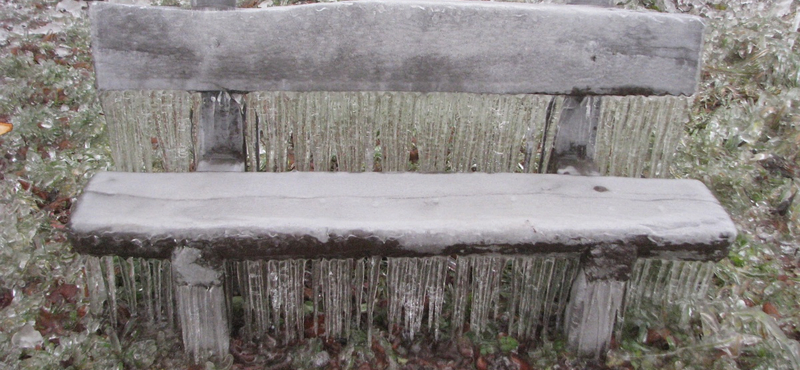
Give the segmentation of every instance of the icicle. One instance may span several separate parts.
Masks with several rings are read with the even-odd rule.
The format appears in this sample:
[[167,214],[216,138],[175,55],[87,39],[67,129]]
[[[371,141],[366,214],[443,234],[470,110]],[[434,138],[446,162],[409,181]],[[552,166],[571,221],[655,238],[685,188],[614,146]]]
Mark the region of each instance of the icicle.
[[428,316],[428,329],[438,336],[438,328],[444,297],[444,283],[446,279],[446,269],[447,259],[439,257],[429,257],[425,258],[388,258],[387,287],[389,298],[389,308],[388,321],[391,329],[396,327],[401,328],[408,337],[412,338],[421,331],[423,318],[426,312]]
[[112,156],[116,170],[130,172],[184,172],[189,170],[193,161],[191,112],[199,106],[199,95],[180,91],[108,91],[100,93],[100,99],[104,109],[111,147]]
[[90,312],[94,315],[100,315],[103,310],[103,305],[109,300],[109,294],[103,273],[102,262],[102,257],[86,256],[86,285],[88,289],[90,301]]
[[173,329],[177,329],[177,322],[176,317],[177,313],[176,306],[176,300],[174,295],[175,289],[174,279],[173,278],[171,262],[167,261],[161,261],[164,276],[163,283],[164,281],[163,292],[166,318],[168,327]]
[[493,318],[497,317],[497,309],[500,303],[499,301],[500,283],[506,260],[504,257],[482,256],[471,256],[472,264],[472,299],[470,319],[470,328],[473,332],[480,333],[485,329],[490,317],[494,313]]
[[352,318],[353,306],[353,260],[349,259],[342,260],[318,260],[313,262],[313,269],[318,272],[315,276],[318,280],[312,281],[312,285],[321,287],[320,295],[322,300],[325,328],[325,335],[332,338],[348,337]]
[[163,287],[162,264],[160,260],[155,260],[150,262],[153,264],[153,294],[154,306],[155,314],[153,318],[155,322],[160,323],[164,321],[163,312]]
[[257,92],[248,95],[248,122],[257,122],[262,127],[260,163],[265,163],[266,171],[308,170],[323,171],[396,171],[417,170],[425,172],[462,171],[514,172],[537,170],[545,132],[545,120],[549,96],[525,95],[514,96],[441,93],[421,94],[417,93],[371,92],[358,93],[336,92],[285,93]]
[[286,321],[289,343],[303,339],[304,329],[304,282],[306,267],[306,260],[289,260],[284,262],[284,266],[287,275],[285,286],[287,301],[285,307],[286,309],[284,315]]
[[109,308],[112,324],[115,325],[118,323],[117,309],[118,305],[115,265],[114,261],[115,257],[106,256],[101,258],[104,263],[107,287],[109,294]]
[[361,317],[364,288],[365,278],[365,268],[366,260],[363,259],[355,261],[355,271],[351,285],[354,296],[355,318],[355,328],[360,328],[361,324]]
[[205,328],[209,331],[201,330],[183,330],[183,344],[195,363],[202,363],[210,356],[227,354],[229,341],[227,327],[222,315],[226,315],[224,297],[221,286],[208,287],[191,285],[183,285],[177,287],[178,302],[181,313],[181,325],[185,328]]
[[549,256],[518,256],[509,258],[510,262],[509,281],[502,281],[503,286],[510,286],[509,297],[507,312],[509,320],[508,332],[518,338],[537,339],[537,335],[541,333],[541,340],[549,340],[552,335],[561,332],[564,312],[569,301],[569,291],[578,267],[578,256],[555,257]]
[[133,258],[128,258],[128,259],[120,261],[120,265],[124,289],[126,296],[129,310],[132,316],[138,316],[138,302],[137,293],[138,291],[136,282],[135,259]]
[[597,136],[595,161],[601,173],[616,176],[645,177],[667,177],[673,154],[682,134],[684,125],[688,118],[688,97],[603,97],[603,106]]
[[303,304],[304,290],[304,278],[306,270],[306,260],[292,260],[278,261],[270,260],[268,261],[243,261],[239,267],[238,282],[244,305],[244,320],[245,324],[244,333],[247,338],[254,339],[261,339],[273,329],[279,334],[285,345],[294,342],[303,338],[303,328],[304,308]]
[[318,335],[320,333],[319,329],[319,325],[320,305],[319,303],[321,295],[320,289],[321,287],[319,282],[321,281],[322,277],[321,265],[316,260],[311,262],[312,268],[311,276],[312,296],[313,314],[312,318],[313,324],[313,331],[314,335]]
[[[241,261],[236,261],[226,260],[223,264],[223,282],[225,297],[225,303],[226,311],[228,315],[227,319],[229,332],[233,335],[234,331],[235,320],[240,318],[236,316],[239,312],[234,312],[234,300],[238,293],[239,297],[243,294],[239,291],[239,270],[241,267]],[[241,333],[238,334],[244,338],[250,338],[248,334],[239,332]]]
[[647,321],[660,320],[664,317],[666,312],[677,310],[679,316],[677,324],[685,326],[689,324],[690,317],[694,307],[701,304],[708,299],[707,295],[715,268],[714,262],[675,261],[652,259],[643,259],[636,262],[626,294],[624,311],[627,320],[643,320]]
[[465,322],[468,298],[471,291],[470,275],[471,265],[471,259],[467,257],[455,258],[455,277],[453,285],[453,310],[451,322],[454,337],[463,334],[463,326]]
[[438,340],[440,336],[440,319],[444,305],[445,293],[445,285],[447,278],[447,266],[449,263],[448,258],[432,258],[427,260],[430,265],[427,269],[425,292],[429,304],[428,313],[428,329],[434,333],[434,339]]
[[368,339],[367,343],[372,343],[372,329],[374,320],[375,304],[377,300],[382,259],[379,257],[372,257],[366,260],[367,266],[367,298],[366,305],[367,317]]
[[142,300],[144,307],[144,314],[148,322],[152,323],[155,317],[154,306],[154,302],[152,293],[153,289],[153,279],[150,263],[144,259],[139,260],[140,272],[139,274],[142,287]]
[[579,267],[579,262],[577,257],[556,258],[556,279],[551,282],[551,289],[556,292],[557,299],[547,302],[556,308],[548,310],[555,313],[554,319],[549,322],[555,322],[555,326],[548,331],[543,330],[543,339],[545,334],[552,335],[563,332],[564,317],[566,308],[569,303],[571,287],[578,273]]
[[265,269],[266,271],[265,261],[243,261],[238,263],[238,273],[239,287],[243,301],[244,337],[248,339],[260,340],[265,333],[269,330],[271,322],[268,300],[268,295],[266,291]]

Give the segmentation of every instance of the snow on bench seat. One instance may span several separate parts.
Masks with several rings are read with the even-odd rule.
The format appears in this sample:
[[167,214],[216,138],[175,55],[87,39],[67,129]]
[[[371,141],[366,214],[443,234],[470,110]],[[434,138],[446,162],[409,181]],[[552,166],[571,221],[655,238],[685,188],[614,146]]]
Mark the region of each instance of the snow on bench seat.
[[372,256],[419,256],[488,253],[510,254],[579,253],[593,246],[609,244],[635,245],[640,257],[656,256],[696,260],[721,260],[736,231],[731,219],[706,187],[700,181],[496,173],[421,174],[415,173],[132,173],[99,172],[87,186],[70,220],[71,240],[76,251],[89,254],[168,258],[176,246],[191,246],[220,257],[236,259],[289,258],[339,258]]

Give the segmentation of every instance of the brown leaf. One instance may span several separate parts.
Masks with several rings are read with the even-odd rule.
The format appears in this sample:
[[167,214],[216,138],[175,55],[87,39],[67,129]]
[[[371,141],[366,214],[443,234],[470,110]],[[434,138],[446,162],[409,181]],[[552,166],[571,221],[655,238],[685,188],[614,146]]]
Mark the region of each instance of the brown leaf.
[[387,358],[386,351],[377,339],[373,337],[371,348],[375,357],[375,363],[377,368],[382,369],[387,367],[389,363]]
[[770,302],[765,302],[762,307],[762,311],[767,314],[774,317],[775,318],[780,318],[782,317],[777,307]]
[[[306,338],[314,338],[326,335],[325,334],[325,315],[320,314],[315,317],[312,315],[306,317],[304,321],[304,333]],[[315,323],[316,325],[316,331],[315,328]]]
[[31,183],[24,180],[18,180],[18,182],[20,185],[22,189],[22,190],[27,191],[30,189],[31,185]]
[[0,122],[0,135],[3,135],[13,130],[13,124],[5,122]]
[[415,147],[411,149],[409,153],[409,162],[413,164],[414,164],[418,163],[419,159],[419,152],[417,148]]
[[45,42],[52,42],[57,40],[57,34],[53,33],[47,33],[42,37],[42,41]]
[[248,0],[238,6],[241,8],[258,8],[261,2],[261,0]]
[[475,365],[477,370],[487,370],[489,365],[488,364],[487,360],[482,356],[479,356],[476,361]]
[[92,70],[92,66],[91,63],[85,62],[77,62],[73,64],[73,68],[80,69]]
[[463,357],[473,359],[475,354],[473,345],[469,339],[464,337],[462,337],[457,340],[457,346],[459,352]]
[[13,299],[13,291],[10,289],[4,287],[0,287],[0,310],[8,306],[12,303]]
[[759,160],[761,166],[770,171],[774,171],[786,178],[792,178],[797,177],[800,173],[800,169],[794,162],[777,155],[770,154]]
[[60,314],[54,314],[47,310],[41,308],[37,317],[34,328],[39,331],[45,338],[51,334],[62,335],[64,334],[63,321],[68,318],[68,313],[64,312]]
[[532,369],[530,365],[524,360],[516,355],[512,353],[510,356],[511,362],[515,365],[517,370],[530,370]]
[[57,145],[58,149],[60,150],[64,150],[72,148],[72,146],[71,142],[67,139],[62,139]]
[[656,329],[649,329],[646,337],[645,344],[649,345],[653,347],[665,350],[669,349],[670,345],[670,339],[674,339],[672,335],[670,330],[665,328],[660,328]]
[[80,307],[79,307],[77,311],[77,315],[79,318],[83,318],[88,313],[89,309],[88,305],[84,305]]
[[53,304],[58,304],[63,302],[72,303],[74,304],[79,293],[80,293],[80,289],[76,285],[72,284],[60,284],[47,295],[47,301]]
[[235,340],[231,340],[229,350],[234,359],[238,363],[243,363],[245,364],[254,362],[256,357],[254,353],[246,348],[244,344],[241,340],[233,339]]
[[46,191],[34,185],[32,186],[31,187],[31,192],[36,196],[46,201],[50,198],[50,194]]

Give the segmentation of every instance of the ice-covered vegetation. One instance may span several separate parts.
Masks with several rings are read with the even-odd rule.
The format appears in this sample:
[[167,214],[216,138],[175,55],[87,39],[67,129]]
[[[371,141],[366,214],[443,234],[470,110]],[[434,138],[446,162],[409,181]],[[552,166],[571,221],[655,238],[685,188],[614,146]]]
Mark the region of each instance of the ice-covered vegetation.
[[[793,202],[798,189],[800,134],[800,58],[799,48],[800,4],[791,0],[629,0],[617,6],[698,15],[706,19],[707,29],[702,80],[670,172],[676,177],[700,179],[711,188],[735,220],[741,232],[728,258],[717,264],[691,267],[678,263],[666,267],[640,263],[635,278],[675,287],[686,269],[700,269],[693,274],[713,275],[705,302],[696,294],[681,295],[679,290],[665,290],[662,298],[634,303],[605,362],[592,366],[618,368],[707,368],[711,369],[800,368],[800,264],[798,235],[798,203]],[[169,329],[135,324],[127,307],[115,307],[112,314],[88,297],[98,288],[86,274],[102,268],[71,252],[64,231],[71,204],[93,172],[110,168],[110,150],[98,99],[94,90],[85,3],[69,0],[8,0],[0,4],[0,122],[11,123],[14,130],[0,137],[0,369],[85,368],[187,368],[178,337]],[[509,333],[466,337],[433,349],[427,342],[393,343],[378,335],[369,343],[364,332],[353,331],[349,342],[310,340],[291,351],[265,339],[260,348],[238,341],[231,342],[233,368],[246,368],[254,363],[279,368],[330,366],[366,368],[405,367],[415,369],[467,366],[477,368],[581,368],[585,365],[565,354],[560,341],[529,347]],[[284,5],[252,0],[243,6]],[[186,5],[183,1],[163,0],[158,5]],[[670,271],[669,275],[651,276],[647,271]],[[311,333],[326,323],[311,322]]]

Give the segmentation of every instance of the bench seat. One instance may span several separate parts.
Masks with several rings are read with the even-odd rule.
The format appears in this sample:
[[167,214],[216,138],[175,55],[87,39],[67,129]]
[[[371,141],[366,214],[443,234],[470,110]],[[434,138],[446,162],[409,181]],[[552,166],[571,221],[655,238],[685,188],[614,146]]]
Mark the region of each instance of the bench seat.
[[421,174],[411,173],[126,173],[109,172],[97,174],[86,188],[71,218],[71,242],[77,251],[89,254],[168,258],[176,246],[192,246],[221,257],[235,259],[383,257],[494,253],[505,254],[579,253],[594,245],[619,244],[635,246],[640,257],[656,256],[696,260],[720,260],[736,233],[735,225],[714,197],[700,181],[496,173]]

